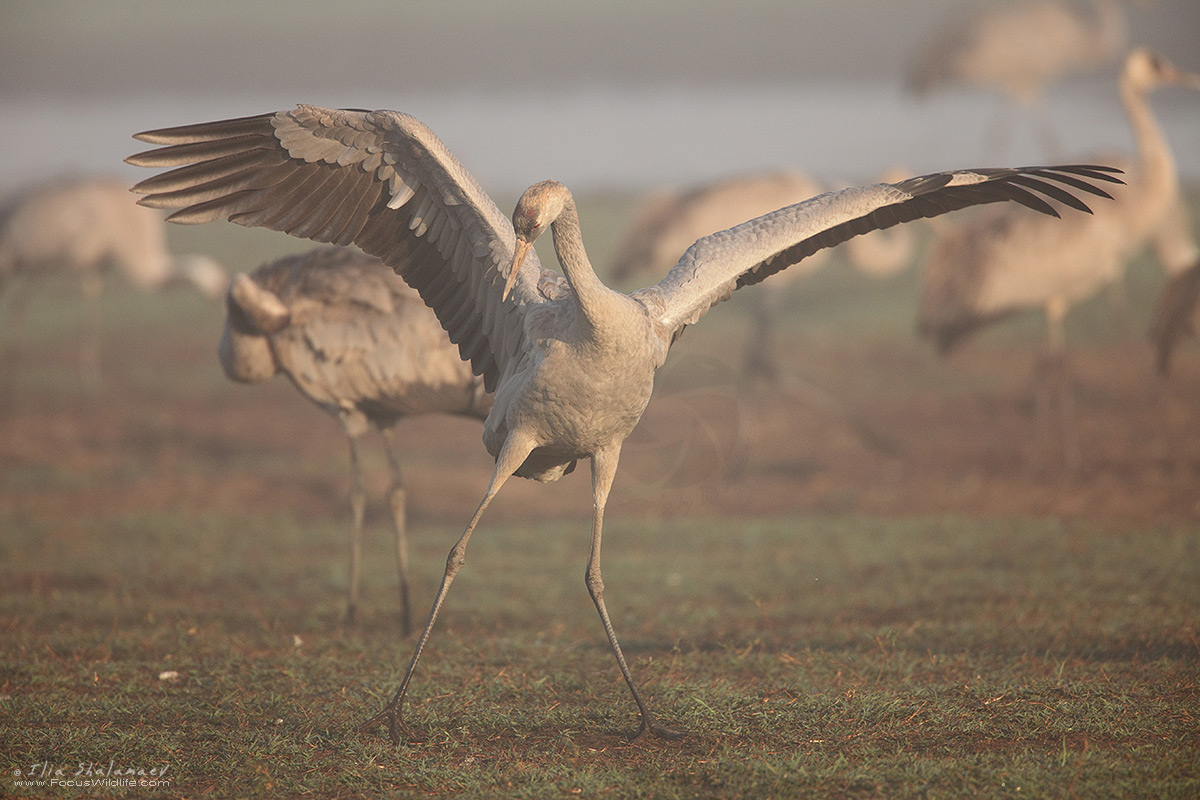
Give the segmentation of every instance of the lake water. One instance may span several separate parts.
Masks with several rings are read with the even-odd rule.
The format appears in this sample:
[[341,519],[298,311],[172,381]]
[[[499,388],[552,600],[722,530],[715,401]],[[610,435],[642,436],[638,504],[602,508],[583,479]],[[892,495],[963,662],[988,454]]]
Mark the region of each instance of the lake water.
[[[149,173],[122,164],[123,157],[143,147],[129,137],[137,130],[285,109],[300,101],[348,107],[394,108],[417,115],[436,131],[489,191],[505,197],[544,177],[562,180],[577,190],[643,190],[662,184],[684,184],[747,171],[792,167],[831,181],[863,182],[896,165],[919,173],[938,169],[1071,160],[1098,149],[1132,150],[1132,136],[1112,86],[1083,82],[1053,94],[1048,104],[1048,120],[1063,149],[1052,155],[1040,144],[1031,117],[1011,116],[1013,136],[1003,149],[985,145],[989,129],[1000,116],[1000,101],[988,94],[960,92],[915,101],[896,86],[873,84],[624,88],[578,87],[553,93],[508,91],[417,94],[278,97],[231,95],[94,98],[67,102],[53,98],[21,98],[0,100],[0,135],[7,144],[0,153],[0,185],[6,188],[38,177],[73,171],[118,173],[134,180]],[[1200,96],[1172,89],[1154,97],[1154,104],[1186,180],[1200,180]]]

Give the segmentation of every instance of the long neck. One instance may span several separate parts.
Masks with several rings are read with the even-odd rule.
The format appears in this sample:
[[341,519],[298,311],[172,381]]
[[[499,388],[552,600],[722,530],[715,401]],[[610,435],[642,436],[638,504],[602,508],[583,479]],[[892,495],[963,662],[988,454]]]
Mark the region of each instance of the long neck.
[[579,310],[583,319],[594,332],[600,330],[613,319],[614,313],[611,309],[619,303],[620,294],[610,289],[601,282],[590,263],[583,243],[577,210],[572,198],[567,196],[561,212],[551,226],[554,248],[565,276],[572,289]]
[[1175,180],[1175,165],[1173,155],[1159,125],[1152,112],[1148,103],[1145,90],[1132,85],[1129,81],[1123,79],[1120,86],[1121,96],[1132,126],[1138,150],[1140,178],[1143,182],[1154,184],[1169,184]]
[[1096,17],[1096,57],[1102,57],[1108,54],[1117,52],[1124,48],[1128,35],[1128,26],[1124,12],[1117,0],[1092,0]]

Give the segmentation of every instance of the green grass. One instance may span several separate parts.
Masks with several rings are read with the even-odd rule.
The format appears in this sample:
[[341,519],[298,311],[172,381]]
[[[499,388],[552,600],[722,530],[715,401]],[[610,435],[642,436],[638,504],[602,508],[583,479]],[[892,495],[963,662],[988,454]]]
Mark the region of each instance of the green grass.
[[[59,522],[4,518],[0,608],[0,725],[8,771],[37,762],[169,768],[170,796],[355,796],[398,793],[418,796],[813,797],[1194,797],[1200,792],[1197,615],[1200,604],[1200,534],[1192,527],[1129,529],[1036,520],[904,519],[817,516],[775,520],[613,521],[606,539],[606,580],[611,611],[636,672],[664,720],[691,733],[679,743],[624,740],[638,722],[582,583],[587,526],[577,522],[485,527],[477,537],[414,684],[409,720],[427,741],[393,748],[381,733],[354,732],[393,690],[412,645],[392,635],[390,566],[381,542],[368,560],[369,610],[361,631],[341,631],[341,523],[277,518],[144,515]],[[453,530],[423,530],[417,548],[418,598],[427,603]],[[45,793],[16,787],[6,776],[5,790],[21,797]]]
[[[412,641],[397,639],[392,567],[383,536],[367,537],[366,596],[360,628],[343,630],[345,509],[343,448],[306,461],[283,449],[241,446],[234,432],[211,436],[182,417],[248,392],[274,393],[282,415],[303,403],[285,387],[231,387],[214,363],[222,310],[184,293],[147,296],[120,286],[104,295],[102,361],[116,364],[116,396],[147,400],[138,427],[89,403],[73,369],[78,306],[67,289],[41,295],[29,312],[30,351],[60,360],[23,359],[15,405],[52,428],[45,439],[63,448],[84,437],[73,459],[28,448],[21,460],[0,467],[0,796],[129,796],[131,789],[19,787],[13,771],[46,761],[73,774],[78,764],[166,770],[170,784],[144,797],[584,797],[1191,798],[1200,796],[1200,524],[1065,522],[1034,517],[882,517],[831,513],[779,518],[653,519],[610,510],[605,541],[606,598],[632,667],[664,722],[690,732],[681,742],[627,741],[638,721],[582,582],[589,527],[584,519],[482,523],[414,682],[407,720],[426,740],[394,748],[381,733],[354,730],[391,695],[411,654]],[[838,337],[864,344],[910,339],[917,278],[912,272],[883,283],[831,268],[796,290],[785,346]],[[266,473],[329,495],[326,514],[208,511],[194,499],[217,470]],[[214,225],[172,229],[174,249],[213,253],[237,270],[310,245],[275,234]],[[132,511],[94,490],[95,508],[55,507],[55,493],[75,499],[89,487],[147,483],[161,470],[195,482],[172,503]],[[439,517],[413,523],[417,607],[428,604],[457,527]],[[688,348],[737,350],[749,305],[716,311],[683,340]],[[585,235],[600,266],[626,206],[607,197],[585,205]],[[1125,337],[1100,298],[1071,313],[1073,344]],[[1031,347],[1038,339],[1037,321],[1012,321],[981,337],[977,347]],[[1135,318],[1142,320],[1162,277],[1144,261],[1132,271],[1128,287]],[[913,368],[897,379],[952,393],[944,372]],[[333,426],[313,411],[296,425]],[[186,443],[214,448],[189,459]],[[633,494],[628,475],[616,492]]]

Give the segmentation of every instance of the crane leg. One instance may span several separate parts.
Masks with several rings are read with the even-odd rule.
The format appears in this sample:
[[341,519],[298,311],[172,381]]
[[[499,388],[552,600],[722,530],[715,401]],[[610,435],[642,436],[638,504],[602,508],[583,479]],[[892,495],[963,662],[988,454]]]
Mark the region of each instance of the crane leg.
[[484,497],[463,533],[448,555],[444,574],[430,611],[428,618],[401,683],[391,701],[378,713],[359,725],[358,731],[369,730],[386,721],[388,725],[389,735],[394,744],[399,744],[402,738],[417,740],[404,724],[402,716],[403,704],[411,679],[430,634],[451,583],[464,564],[467,544],[473,531],[486,508],[502,486],[517,470],[537,445],[530,437],[510,433],[497,459],[493,475]]
[[350,498],[352,514],[352,525],[349,543],[349,567],[347,597],[346,624],[351,626],[355,625],[360,594],[361,574],[361,543],[366,501],[366,494],[358,451],[358,441],[356,436],[348,434],[349,451],[351,472],[351,483]]
[[632,738],[636,739],[647,731],[656,736],[667,739],[676,739],[682,737],[683,733],[665,727],[659,724],[641,695],[625,659],[604,602],[604,587],[600,563],[603,514],[608,494],[616,471],[620,450],[619,446],[598,452],[592,456],[594,511],[591,549],[585,575],[586,584],[600,617],[609,641],[610,647],[641,714],[641,726]]
[[408,579],[408,550],[406,520],[406,493],[402,480],[401,466],[393,428],[383,428],[381,433],[384,440],[391,479],[388,498],[395,532],[396,560],[400,601],[402,635],[407,637],[411,631],[410,589]]
[[1047,348],[1036,369],[1037,459],[1039,469],[1043,469],[1046,462],[1044,451],[1051,439],[1056,405],[1061,430],[1065,471],[1069,477],[1077,476],[1082,460],[1073,392],[1066,350],[1064,320],[1067,309],[1066,302],[1054,297],[1047,305]]
[[102,381],[99,348],[100,318],[100,307],[99,302],[103,287],[103,276],[88,271],[82,278],[82,317],[80,351],[80,373],[82,382],[86,391],[93,393],[99,390]]
[[749,338],[746,346],[742,370],[749,381],[760,381],[772,386],[779,382],[779,367],[775,352],[775,325],[777,296],[764,291],[760,291],[753,295],[756,299]]
[[1069,364],[1064,351],[1060,356],[1059,383],[1058,382],[1060,415],[1062,420],[1065,470],[1068,476],[1073,478],[1078,476],[1082,465],[1082,456],[1073,382]]
[[[18,279],[8,284],[10,287],[4,296],[7,312],[3,327],[8,339],[3,345],[3,356],[0,360],[0,374],[3,380],[0,396],[0,409],[6,409],[10,403],[14,387],[21,368],[22,356],[24,352],[26,323],[33,282],[29,280]],[[4,290],[4,286],[0,285],[0,293]]]

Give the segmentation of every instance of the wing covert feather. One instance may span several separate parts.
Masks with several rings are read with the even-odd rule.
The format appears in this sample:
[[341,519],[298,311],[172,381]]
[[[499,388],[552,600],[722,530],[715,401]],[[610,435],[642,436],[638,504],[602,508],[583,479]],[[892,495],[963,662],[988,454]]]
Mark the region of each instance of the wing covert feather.
[[189,224],[225,219],[247,226],[264,227],[321,242],[353,244],[383,260],[419,292],[490,391],[524,347],[524,306],[548,299],[539,286],[549,280],[531,252],[507,301],[501,299],[503,280],[499,273],[511,262],[515,241],[512,225],[461,164],[428,127],[411,116],[391,111],[338,110],[302,105],[291,111],[146,132],[134,138],[164,146],[129,157],[129,164],[174,168],[133,186],[144,206],[177,209],[170,220]]

